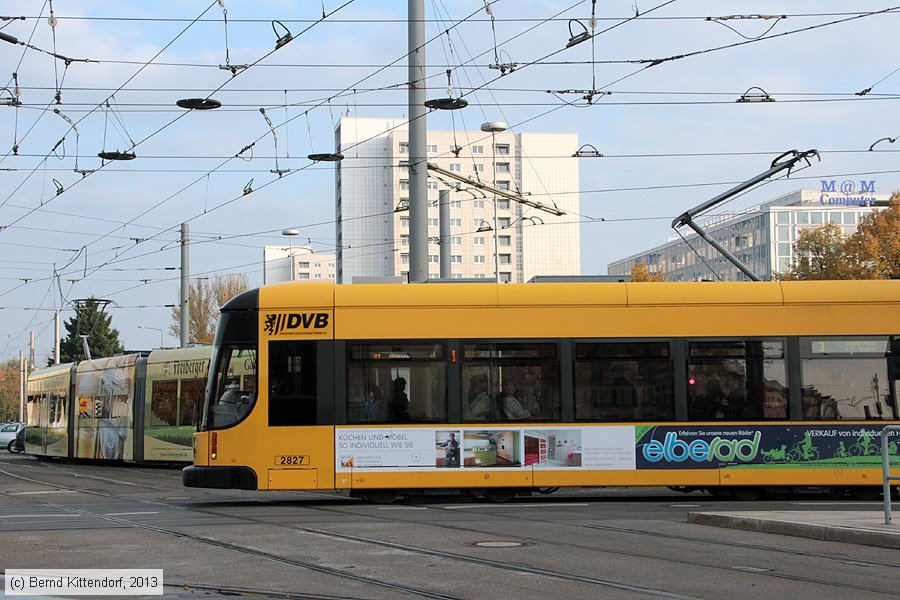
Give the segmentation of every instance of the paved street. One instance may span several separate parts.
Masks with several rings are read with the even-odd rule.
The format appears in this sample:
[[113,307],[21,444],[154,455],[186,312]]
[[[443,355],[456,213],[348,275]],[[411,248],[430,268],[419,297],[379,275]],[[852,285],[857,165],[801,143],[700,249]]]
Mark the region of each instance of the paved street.
[[181,488],[178,469],[85,465],[37,461],[25,456],[0,456],[0,542],[4,568],[163,568],[167,596],[244,594],[275,598],[492,598],[553,597],[578,599],[695,598],[740,600],[777,596],[813,600],[851,595],[854,599],[898,597],[893,575],[900,564],[895,550],[687,523],[687,513],[702,511],[876,511],[881,503],[823,498],[814,495],[748,503],[722,501],[697,493],[685,495],[658,488],[572,490],[495,505],[458,497],[431,497],[385,506],[370,505],[335,493],[264,493]]

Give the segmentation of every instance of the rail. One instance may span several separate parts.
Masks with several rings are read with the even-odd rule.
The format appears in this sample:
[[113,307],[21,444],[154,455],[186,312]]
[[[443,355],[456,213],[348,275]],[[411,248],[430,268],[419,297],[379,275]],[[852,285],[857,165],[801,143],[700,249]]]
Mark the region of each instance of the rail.
[[883,477],[883,492],[884,506],[885,524],[890,526],[892,517],[891,514],[891,498],[890,481],[895,480],[900,481],[900,476],[891,476],[890,469],[890,459],[888,435],[890,431],[896,431],[900,432],[900,425],[891,425],[883,428],[881,434],[881,446]]

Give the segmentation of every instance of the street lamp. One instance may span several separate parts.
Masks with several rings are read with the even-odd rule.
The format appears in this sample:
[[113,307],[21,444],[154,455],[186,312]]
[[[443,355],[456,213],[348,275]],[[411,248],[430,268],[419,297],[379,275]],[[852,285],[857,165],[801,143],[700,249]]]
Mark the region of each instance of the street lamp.
[[289,254],[288,259],[289,263],[290,275],[289,281],[293,282],[295,279],[295,269],[293,247],[292,243],[293,237],[300,234],[299,230],[295,229],[286,229],[282,231],[282,235],[287,236],[289,240]]
[[160,335],[160,349],[164,349],[163,334],[163,329],[154,327],[137,325],[137,329],[153,330],[158,331]]
[[[491,132],[492,148],[492,185],[495,190],[497,186],[496,175],[496,152],[495,133],[507,130],[509,126],[504,122],[495,121],[483,123],[480,128],[482,132]],[[498,240],[497,201],[496,193],[494,193],[493,200],[493,226],[494,252],[495,282],[499,282],[499,257]]]

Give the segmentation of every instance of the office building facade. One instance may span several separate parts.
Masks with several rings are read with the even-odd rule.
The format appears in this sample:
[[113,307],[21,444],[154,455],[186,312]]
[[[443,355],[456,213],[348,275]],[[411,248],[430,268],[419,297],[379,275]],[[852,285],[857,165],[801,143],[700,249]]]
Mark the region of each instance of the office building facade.
[[[427,136],[428,161],[450,171],[545,204],[555,206],[569,214],[558,216],[503,198],[497,198],[497,230],[493,229],[494,196],[465,184],[458,185],[450,178],[428,174],[428,257],[430,277],[439,277],[439,190],[450,190],[450,252],[451,278],[495,278],[495,241],[497,247],[498,281],[524,282],[537,275],[576,275],[580,273],[580,234],[576,216],[579,210],[579,178],[577,158],[571,157],[578,149],[577,134],[561,134],[501,132],[493,135],[479,131],[430,131]],[[346,157],[338,165],[336,173],[336,211],[337,281],[350,284],[354,278],[401,277],[406,280],[409,270],[409,150],[406,120],[342,117],[336,131],[336,150]]]
[[[707,233],[734,255],[762,280],[774,279],[791,269],[795,265],[794,244],[803,229],[834,223],[840,226],[844,236],[853,234],[862,217],[887,204],[889,196],[872,192],[863,196],[846,196],[821,190],[803,189],[785,195],[741,213],[728,215],[700,222]],[[708,280],[741,281],[750,279],[704,240],[687,227],[681,227],[685,240],[676,234],[671,236],[667,243],[610,263],[607,270],[610,275],[630,274],[633,266],[643,263],[651,273],[664,273],[668,281],[693,281]]]

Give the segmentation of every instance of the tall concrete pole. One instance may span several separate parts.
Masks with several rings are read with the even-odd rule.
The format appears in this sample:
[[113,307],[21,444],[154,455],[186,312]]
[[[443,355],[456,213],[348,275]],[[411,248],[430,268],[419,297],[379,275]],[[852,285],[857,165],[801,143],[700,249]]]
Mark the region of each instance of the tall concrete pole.
[[190,321],[189,306],[189,298],[190,294],[189,279],[190,272],[189,265],[189,223],[181,223],[181,291],[180,306],[181,310],[180,315],[180,348],[186,348],[189,342],[189,325]]
[[26,366],[24,354],[20,349],[19,358],[20,363],[19,366],[19,421],[24,423],[25,419],[26,391],[27,393],[26,380]]
[[61,360],[60,341],[61,329],[60,325],[61,315],[61,311],[57,308],[55,315],[55,340],[54,363],[55,365],[59,365]]
[[410,228],[410,259],[409,282],[424,282],[428,277],[427,178],[427,161],[426,112],[425,51],[424,0],[408,0],[408,78],[409,82],[408,107],[409,112],[410,194],[409,202]]
[[29,354],[30,368],[33,368],[35,363],[35,332],[33,329],[30,333],[30,346]]
[[449,279],[451,276],[451,268],[450,259],[451,251],[450,228],[450,203],[448,190],[440,190],[439,195],[439,245],[440,279]]

